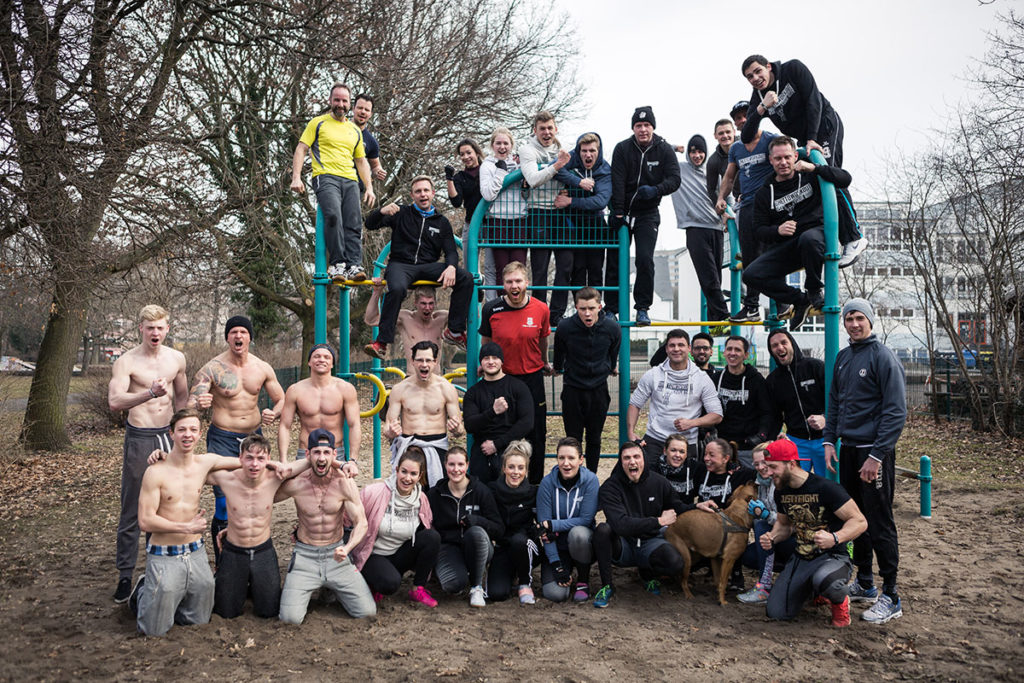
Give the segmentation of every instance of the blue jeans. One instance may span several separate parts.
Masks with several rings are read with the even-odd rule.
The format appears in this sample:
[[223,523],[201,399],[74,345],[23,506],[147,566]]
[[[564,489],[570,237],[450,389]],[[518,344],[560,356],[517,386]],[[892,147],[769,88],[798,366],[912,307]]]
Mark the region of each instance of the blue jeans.
[[360,197],[358,183],[353,180],[327,174],[322,174],[315,177],[312,183],[323,218],[323,231],[329,266],[341,263],[351,265],[362,265],[362,219],[359,201]]
[[792,436],[787,437],[797,446],[799,457],[810,461],[806,462],[801,461],[801,467],[806,471],[811,471],[812,464],[814,473],[823,477],[827,477],[827,470],[825,462],[823,438],[808,440]]

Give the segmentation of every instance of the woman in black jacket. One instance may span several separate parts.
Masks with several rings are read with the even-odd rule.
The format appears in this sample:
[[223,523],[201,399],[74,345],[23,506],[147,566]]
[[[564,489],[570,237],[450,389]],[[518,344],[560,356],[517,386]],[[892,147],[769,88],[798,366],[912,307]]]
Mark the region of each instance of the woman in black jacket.
[[434,517],[433,523],[442,541],[435,572],[443,590],[450,594],[459,593],[469,585],[470,606],[485,607],[483,578],[494,551],[492,540],[503,537],[504,529],[494,498],[489,488],[478,480],[467,475],[468,459],[464,448],[456,446],[448,450],[444,461],[446,477],[435,484],[427,494]]
[[533,450],[530,443],[523,438],[509,444],[502,455],[502,477],[490,483],[505,530],[503,537],[498,540],[488,574],[488,598],[501,602],[509,597],[513,585],[517,585],[520,604],[535,604],[535,599],[531,585],[533,568],[539,559],[539,547],[535,517],[537,487],[527,481],[528,464]]

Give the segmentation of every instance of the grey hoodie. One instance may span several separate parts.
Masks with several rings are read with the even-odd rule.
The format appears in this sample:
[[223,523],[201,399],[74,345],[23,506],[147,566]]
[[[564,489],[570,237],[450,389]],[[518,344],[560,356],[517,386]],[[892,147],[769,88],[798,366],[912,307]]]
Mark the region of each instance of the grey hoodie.
[[[698,166],[692,163],[688,153],[683,153],[684,160],[679,163],[681,180],[680,187],[671,194],[678,229],[695,228],[722,230],[721,220],[708,196],[706,175],[704,165]],[[693,144],[697,137],[703,142],[703,137],[695,134],[687,145],[687,151]]]
[[565,187],[554,179],[558,171],[553,165],[562,147],[556,137],[552,145],[545,147],[533,135],[519,151],[521,170],[524,178],[530,187],[528,199],[528,208],[533,209],[554,210],[554,197]]
[[[691,360],[683,370],[672,370],[667,358],[663,363],[645,372],[631,396],[629,405],[641,409],[649,402],[647,429],[646,434],[657,441],[665,441],[667,437],[677,432],[673,423],[676,418],[697,419],[702,415],[702,411],[722,415],[723,411],[720,400],[714,385],[708,375]],[[698,428],[694,427],[687,432],[687,440],[691,443],[697,442]]]

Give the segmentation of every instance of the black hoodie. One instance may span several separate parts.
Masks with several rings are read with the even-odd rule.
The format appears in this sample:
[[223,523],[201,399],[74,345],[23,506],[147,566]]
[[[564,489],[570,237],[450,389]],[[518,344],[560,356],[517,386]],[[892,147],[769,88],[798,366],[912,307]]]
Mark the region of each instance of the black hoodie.
[[577,314],[561,320],[555,332],[553,365],[556,372],[564,372],[563,384],[579,389],[588,390],[606,387],[608,377],[615,369],[621,342],[621,333],[618,324],[606,316],[605,311],[600,311],[596,323],[588,328]]
[[741,142],[750,143],[755,137],[763,116],[756,111],[765,94],[770,91],[776,91],[779,103],[767,111],[768,117],[783,134],[796,138],[801,147],[810,139],[820,142],[828,137],[827,132],[835,113],[830,103],[819,91],[813,76],[803,63],[796,59],[785,62],[775,62],[771,64],[774,81],[768,88],[760,91],[753,89],[746,121],[741,134]]
[[656,537],[662,529],[658,519],[666,509],[672,509],[680,514],[695,507],[690,504],[683,502],[666,478],[646,466],[637,483],[630,482],[620,460],[599,490],[599,502],[608,523],[617,535],[638,542]]
[[727,368],[723,368],[716,381],[716,389],[723,407],[723,420],[716,426],[719,437],[735,442],[740,450],[748,450],[760,443],[769,440],[771,428],[771,401],[764,377],[751,365],[744,365],[744,372],[740,375],[733,375]]
[[449,488],[449,480],[446,478],[439,481],[428,491],[427,495],[433,516],[433,528],[439,532],[443,543],[462,545],[465,528],[458,521],[466,516],[469,525],[477,525],[482,527],[492,540],[498,540],[504,536],[504,526],[491,490],[488,486],[477,479],[467,475],[470,484],[461,499],[452,495]]
[[789,365],[778,364],[765,380],[772,399],[772,434],[778,434],[784,422],[788,435],[810,440],[822,438],[822,431],[813,429],[806,423],[809,415],[825,415],[825,363],[818,359],[805,357],[796,341],[787,330],[774,330],[769,336],[767,342],[770,349],[772,336],[783,333],[789,338],[793,351],[793,359]]
[[504,535],[498,542],[504,546],[514,534],[522,532],[536,541],[536,531],[535,527],[537,486],[524,480],[517,488],[511,488],[503,477],[489,484],[492,490],[498,510],[504,525]]
[[[612,178],[612,193],[610,206],[611,216],[633,216],[657,210],[662,197],[672,193],[680,186],[680,171],[674,149],[660,136],[654,135],[649,146],[643,149],[633,136],[617,144],[614,149],[611,166]],[[653,186],[658,193],[654,198],[642,199],[635,196],[639,186]]]
[[403,205],[395,215],[385,216],[379,208],[368,214],[365,220],[365,226],[368,231],[388,227],[392,229],[389,261],[413,265],[436,263],[443,254],[446,265],[457,266],[459,258],[451,225],[447,218],[435,210],[431,216],[425,216],[418,212],[413,205]]

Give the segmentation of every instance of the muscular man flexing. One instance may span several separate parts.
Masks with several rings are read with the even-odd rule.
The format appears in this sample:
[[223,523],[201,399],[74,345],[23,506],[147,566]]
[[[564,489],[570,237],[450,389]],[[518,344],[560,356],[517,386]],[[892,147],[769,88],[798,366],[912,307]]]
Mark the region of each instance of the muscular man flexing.
[[463,427],[457,392],[452,384],[432,372],[438,357],[438,346],[432,342],[422,341],[414,345],[412,351],[414,373],[395,386],[391,393],[383,434],[392,441],[392,468],[409,445],[416,445],[422,448],[427,458],[427,477],[429,486],[444,477],[442,463],[448,448],[448,432],[457,435],[463,433]]
[[342,437],[342,419],[347,423],[349,432],[349,453],[338,448],[338,457],[346,460],[343,470],[352,477],[359,475],[359,469],[357,464],[361,439],[361,428],[357,393],[352,384],[331,374],[335,359],[335,352],[329,344],[316,344],[311,348],[308,359],[310,377],[293,384],[286,391],[278,433],[279,456],[282,462],[288,462],[293,419],[298,414],[300,425],[298,459],[306,457],[306,449],[301,447],[314,429],[321,428],[331,432],[340,445]]
[[121,487],[121,508],[117,534],[116,566],[120,575],[113,600],[119,604],[127,601],[131,593],[133,572],[137,561],[139,531],[137,517],[139,495],[147,457],[154,449],[171,450],[167,424],[175,410],[183,408],[187,399],[186,364],[184,354],[162,344],[169,331],[169,314],[162,307],[150,304],[141,309],[139,327],[142,343],[120,356],[113,366],[108,392],[108,404],[112,411],[128,411],[124,442]]
[[[261,433],[260,425],[273,423],[280,415],[284,401],[284,393],[271,366],[248,351],[252,337],[252,322],[244,316],[233,316],[225,324],[225,337],[229,348],[202,367],[195,377],[188,405],[205,410],[212,408],[211,421],[206,440],[207,451],[225,456],[238,457],[240,443],[252,432]],[[215,555],[219,563],[220,555],[218,532],[227,525],[227,510],[223,494],[218,486],[214,486],[216,507],[211,526]],[[272,409],[259,410],[258,401],[261,388],[265,389],[274,405]]]

